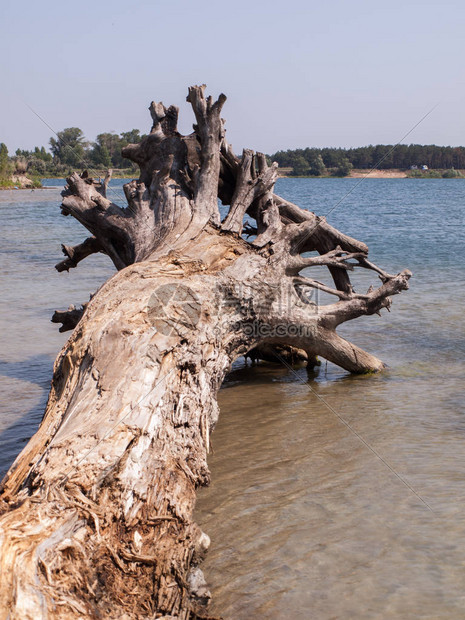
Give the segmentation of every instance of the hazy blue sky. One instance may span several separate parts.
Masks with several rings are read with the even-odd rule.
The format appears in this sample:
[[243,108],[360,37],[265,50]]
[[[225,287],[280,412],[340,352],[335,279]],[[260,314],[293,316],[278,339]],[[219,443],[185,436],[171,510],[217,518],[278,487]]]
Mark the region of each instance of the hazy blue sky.
[[190,132],[193,117],[185,99],[188,84],[206,83],[210,94],[225,93],[228,97],[224,110],[229,140],[237,152],[245,146],[270,153],[280,149],[310,146],[354,146],[372,143],[395,143],[437,102],[439,106],[404,142],[465,145],[464,31],[465,5],[462,0],[444,2],[397,0],[382,3],[364,0],[319,2],[299,0],[198,1],[178,0],[144,2],[113,0],[69,2],[1,0],[1,50],[0,138],[11,150],[48,144],[51,133],[24,104],[28,104],[57,131],[70,126],[81,127],[90,141],[102,131],[148,130],[151,124],[147,108],[152,99],[181,106],[180,131]]

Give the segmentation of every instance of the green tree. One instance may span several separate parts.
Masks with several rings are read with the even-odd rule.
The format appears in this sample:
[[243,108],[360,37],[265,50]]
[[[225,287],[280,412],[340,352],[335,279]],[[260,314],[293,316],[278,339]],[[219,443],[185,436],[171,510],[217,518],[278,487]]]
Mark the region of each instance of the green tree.
[[46,151],[43,145],[41,148],[40,148],[36,146],[33,153],[34,157],[42,160],[46,162],[51,162],[53,158],[51,154],[46,152]]
[[37,176],[46,174],[47,169],[47,165],[45,161],[38,157],[32,157],[27,159],[27,172],[33,175]]
[[95,143],[91,152],[90,151],[90,156],[93,164],[98,167],[108,168],[112,167],[112,160],[109,152],[107,147],[103,143],[103,145]]
[[133,129],[127,132],[121,132],[120,137],[121,138],[121,142],[125,145],[130,144],[135,144],[140,142],[142,138],[140,134],[140,130],[138,129]]
[[292,160],[292,164],[293,170],[292,174],[295,176],[304,176],[309,175],[310,167],[307,161],[303,155],[296,155]]
[[4,176],[7,174],[8,170],[9,159],[8,156],[8,149],[6,145],[2,142],[1,144],[0,142],[0,176]]
[[339,176],[344,177],[349,175],[353,167],[353,166],[350,162],[346,157],[341,157],[339,160],[337,167],[334,173],[335,176]]
[[327,171],[326,167],[323,161],[321,154],[313,154],[308,161],[310,167],[309,170],[309,174],[313,176],[320,176],[324,175]]
[[97,147],[96,152],[97,154],[106,159],[106,153],[108,153],[110,160],[109,164],[103,164],[101,165],[112,166],[119,169],[123,164],[123,159],[121,153],[122,144],[119,136],[112,132],[105,132],[97,135],[96,142]]
[[323,148],[320,152],[326,167],[331,168],[338,166],[341,158],[341,153],[345,154],[345,151],[339,148],[338,149],[332,148]]
[[287,167],[292,166],[292,156],[291,158],[292,151],[288,150],[289,151],[279,151],[269,157],[272,161],[276,161],[281,167]]
[[84,157],[84,149],[85,145],[84,140],[84,135],[81,129],[76,127],[67,128],[57,133],[57,139],[53,138],[50,138],[51,151],[56,162],[74,167],[79,167]]

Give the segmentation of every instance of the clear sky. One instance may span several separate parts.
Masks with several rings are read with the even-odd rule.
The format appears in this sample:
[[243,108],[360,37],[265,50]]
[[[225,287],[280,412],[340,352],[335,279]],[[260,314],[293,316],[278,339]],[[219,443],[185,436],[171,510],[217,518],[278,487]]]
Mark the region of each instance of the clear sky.
[[228,138],[237,152],[245,146],[269,153],[282,149],[312,146],[352,146],[397,142],[435,103],[439,105],[404,142],[465,145],[465,85],[464,81],[465,41],[465,3],[461,0],[388,1],[240,0],[174,0],[143,2],[138,0],[22,1],[0,0],[0,49],[1,53],[0,138],[11,150],[47,145],[52,132],[26,107],[26,102],[56,131],[78,125],[90,141],[100,132],[150,128],[148,105],[152,99],[181,107],[180,131],[190,132],[193,116],[185,99],[188,85],[203,82],[214,96],[223,91],[228,97],[224,110]]

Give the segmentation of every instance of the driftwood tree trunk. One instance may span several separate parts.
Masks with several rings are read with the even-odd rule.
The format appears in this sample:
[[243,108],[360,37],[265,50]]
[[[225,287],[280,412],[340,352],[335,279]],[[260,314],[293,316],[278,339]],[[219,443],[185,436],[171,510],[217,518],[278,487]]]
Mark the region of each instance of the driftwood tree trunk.
[[[177,108],[151,103],[153,125],[150,135],[139,144],[126,147],[122,153],[141,167],[140,179],[124,186],[128,208],[120,208],[106,197],[107,180],[102,186],[83,175],[72,174],[63,195],[62,212],[79,220],[93,235],[77,247],[62,246],[67,258],[56,269],[69,269],[94,251],[106,253],[118,270],[97,292],[84,308],[56,314],[53,319],[75,329],[56,361],[50,395],[42,425],[3,479],[0,503],[0,618],[35,620],[49,618],[205,618],[209,595],[199,565],[210,541],[192,520],[196,488],[209,482],[207,459],[210,433],[218,419],[217,392],[232,361],[253,349],[255,356],[275,354],[278,358],[299,350],[312,364],[318,354],[350,371],[361,373],[382,370],[383,362],[340,337],[335,330],[340,323],[377,312],[390,305],[390,297],[408,287],[409,271],[391,276],[368,261],[366,245],[339,232],[321,219],[272,193],[278,170],[262,156],[246,149],[239,160],[226,142],[221,114],[224,95],[214,102],[204,96],[204,87],[192,87],[187,97],[197,118],[192,135],[182,137],[177,130]],[[347,273],[357,265],[379,273],[381,286],[362,295],[354,293]],[[322,286],[301,270],[323,265],[328,267],[335,284]],[[307,293],[317,287],[336,296],[335,303],[317,307]],[[242,237],[245,215],[256,222],[250,242]],[[223,222],[219,218],[218,197],[230,208]]]

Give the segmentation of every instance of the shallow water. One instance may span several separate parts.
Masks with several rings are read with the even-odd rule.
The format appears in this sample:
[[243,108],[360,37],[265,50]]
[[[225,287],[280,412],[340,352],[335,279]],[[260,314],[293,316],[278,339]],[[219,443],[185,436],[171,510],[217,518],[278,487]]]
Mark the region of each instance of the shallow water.
[[[414,273],[410,291],[395,298],[391,312],[343,325],[341,333],[387,362],[391,369],[374,377],[354,377],[325,362],[314,374],[302,368],[292,371],[265,364],[246,369],[240,358],[220,393],[221,418],[212,438],[213,452],[209,460],[213,481],[210,488],[200,491],[196,519],[213,540],[204,567],[214,598],[213,611],[228,619],[439,618],[464,618],[465,448],[464,341],[463,322],[465,249],[463,240],[465,180],[367,180],[358,185],[355,179],[279,179],[277,192],[323,216],[347,193],[353,190],[327,218],[333,225],[369,244],[372,260],[392,273],[408,266]],[[59,190],[52,189],[33,192],[0,192],[0,469],[3,473],[40,422],[51,376],[53,360],[66,338],[49,320],[53,310],[84,301],[113,270],[105,256],[92,256],[69,273],[56,274],[52,266],[60,260],[60,242],[71,244],[82,241],[87,233],[73,220],[59,216]],[[373,278],[367,271],[354,279],[363,293]]]

